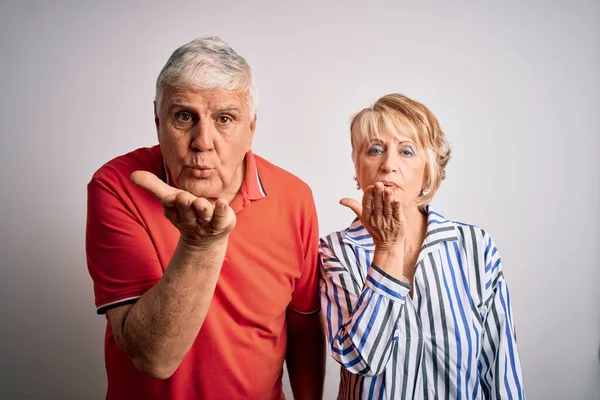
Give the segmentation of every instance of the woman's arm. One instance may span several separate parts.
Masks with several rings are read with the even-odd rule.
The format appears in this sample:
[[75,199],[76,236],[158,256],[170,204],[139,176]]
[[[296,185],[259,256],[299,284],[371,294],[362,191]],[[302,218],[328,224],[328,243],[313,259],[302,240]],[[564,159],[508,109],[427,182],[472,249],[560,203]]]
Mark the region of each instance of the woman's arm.
[[410,287],[408,283],[395,278],[375,264],[371,264],[364,283],[357,280],[349,270],[356,271],[361,265],[349,266],[346,262],[357,262],[353,255],[347,254],[348,247],[338,238],[330,238],[329,243],[321,240],[320,253],[322,280],[321,289],[321,305],[325,323],[329,350],[334,359],[354,374],[372,376],[383,372],[392,352],[392,342],[398,321],[401,315]]
[[514,323],[511,308],[509,291],[505,281],[499,253],[491,238],[488,237],[485,255],[485,276],[487,280],[484,284],[487,288],[489,295],[483,306],[483,317],[485,318],[483,330],[482,350],[478,363],[479,375],[483,391],[488,399],[503,399],[507,398],[520,399],[525,399],[519,353],[517,347]]

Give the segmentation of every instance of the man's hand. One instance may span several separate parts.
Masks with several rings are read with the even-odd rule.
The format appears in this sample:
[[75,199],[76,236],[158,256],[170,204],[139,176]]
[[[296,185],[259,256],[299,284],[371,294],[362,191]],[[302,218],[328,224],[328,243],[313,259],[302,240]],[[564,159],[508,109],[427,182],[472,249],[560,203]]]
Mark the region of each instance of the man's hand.
[[191,246],[205,248],[222,238],[227,236],[234,228],[236,221],[236,217],[233,210],[225,200],[219,199],[213,204],[205,198],[195,196],[189,192],[172,187],[166,184],[155,175],[147,171],[136,171],[131,174],[131,181],[149,192],[162,203],[165,216],[180,232],[182,241]]

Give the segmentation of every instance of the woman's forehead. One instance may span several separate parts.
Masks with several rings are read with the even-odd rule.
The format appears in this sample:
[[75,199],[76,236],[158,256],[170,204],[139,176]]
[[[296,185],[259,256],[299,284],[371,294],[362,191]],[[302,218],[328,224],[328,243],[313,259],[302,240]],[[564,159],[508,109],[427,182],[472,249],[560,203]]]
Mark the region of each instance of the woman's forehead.
[[400,143],[405,142],[412,142],[418,145],[418,137],[416,134],[416,130],[409,123],[397,123],[398,121],[395,123],[388,123],[382,119],[376,124],[370,124],[358,126],[358,138],[360,143],[364,143],[373,141],[392,142]]

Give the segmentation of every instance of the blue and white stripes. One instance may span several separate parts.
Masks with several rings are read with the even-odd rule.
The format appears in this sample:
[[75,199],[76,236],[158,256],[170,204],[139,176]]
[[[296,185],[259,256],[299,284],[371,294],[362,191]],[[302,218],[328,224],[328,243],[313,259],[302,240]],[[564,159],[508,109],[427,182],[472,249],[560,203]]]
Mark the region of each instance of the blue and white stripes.
[[413,297],[409,298],[409,286],[395,279],[371,263],[374,247],[372,240],[360,222],[356,220],[347,230],[333,233],[321,240],[320,250],[322,275],[321,296],[330,353],[342,366],[339,399],[524,399],[522,378],[508,291],[504,278],[499,254],[490,236],[479,228],[446,220],[443,216],[428,208],[428,231],[418,258],[413,285]]

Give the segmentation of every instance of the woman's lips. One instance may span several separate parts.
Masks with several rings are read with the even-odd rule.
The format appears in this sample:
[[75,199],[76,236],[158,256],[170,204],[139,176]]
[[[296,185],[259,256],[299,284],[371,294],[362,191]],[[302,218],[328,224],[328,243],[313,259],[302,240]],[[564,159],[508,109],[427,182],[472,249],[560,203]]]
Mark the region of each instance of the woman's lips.
[[382,184],[383,182],[384,187],[393,191],[394,191],[400,188],[399,187],[396,183],[388,181],[381,181]]

